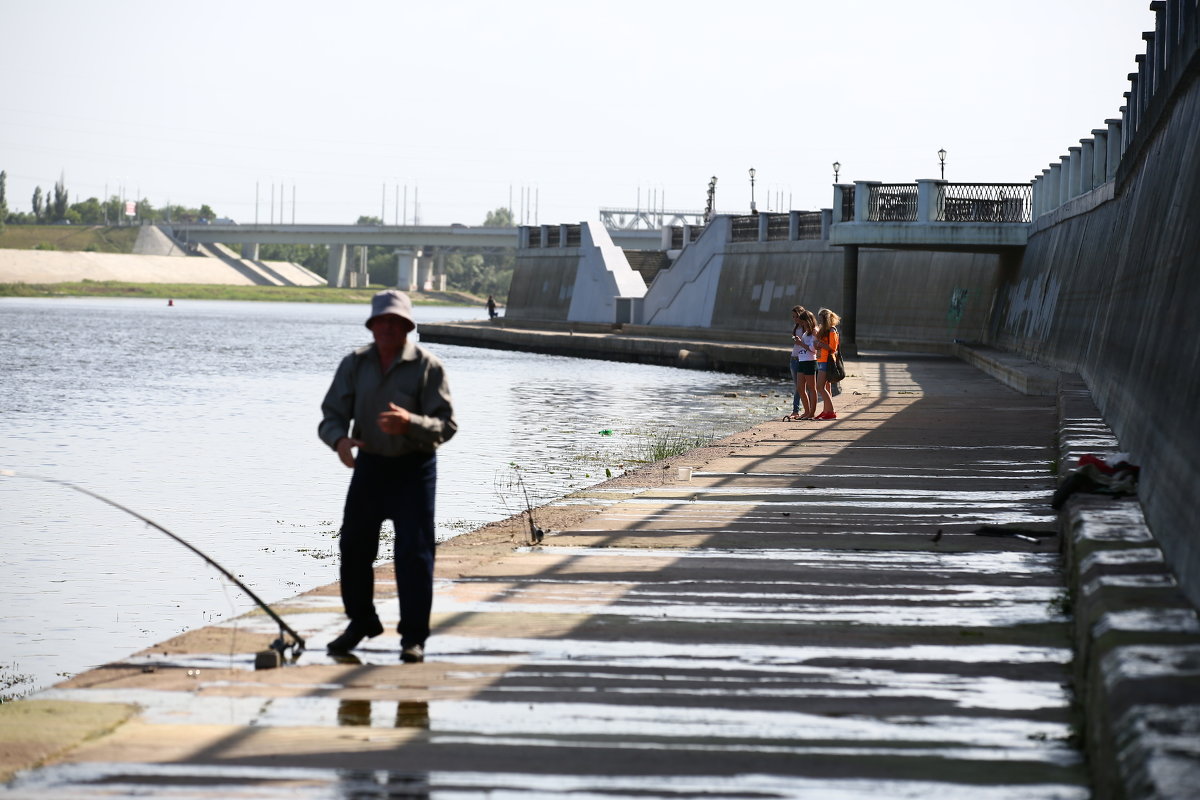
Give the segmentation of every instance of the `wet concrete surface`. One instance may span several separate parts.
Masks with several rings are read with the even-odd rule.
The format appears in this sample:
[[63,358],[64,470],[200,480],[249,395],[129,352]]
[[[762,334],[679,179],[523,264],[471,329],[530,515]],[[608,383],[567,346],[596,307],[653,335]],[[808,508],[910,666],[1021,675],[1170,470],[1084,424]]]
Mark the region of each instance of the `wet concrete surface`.
[[[915,798],[1086,798],[1090,795],[1072,713],[1070,628],[1053,510],[1056,411],[1053,398],[1022,396],[958,360],[932,356],[890,357],[853,362],[834,422],[769,422],[705,449],[627,476],[535,512],[550,535],[533,547],[516,519],[442,545],[428,662],[401,666],[387,568],[380,568],[381,610],[388,633],[363,643],[355,663],[337,663],[321,649],[343,627],[335,587],[324,587],[276,607],[309,641],[310,650],[284,669],[254,672],[253,656],[275,633],[266,617],[251,616],[188,634],[39,694],[33,702],[121,703],[140,709],[131,720],[16,776],[2,791],[12,797],[376,798],[501,796]],[[675,481],[675,465],[694,467],[690,482]]]

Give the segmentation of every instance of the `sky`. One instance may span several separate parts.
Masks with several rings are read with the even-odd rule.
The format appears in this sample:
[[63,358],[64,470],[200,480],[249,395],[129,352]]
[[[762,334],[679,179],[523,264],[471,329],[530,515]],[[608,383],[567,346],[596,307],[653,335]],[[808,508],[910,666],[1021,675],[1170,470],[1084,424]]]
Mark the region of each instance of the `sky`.
[[1144,31],[1154,29],[1148,0],[804,0],[720,1],[404,0],[146,2],[142,0],[1,0],[0,158],[10,210],[29,211],[35,186],[47,191],[62,177],[71,201],[115,195],[195,208],[203,204],[234,221],[350,224],[364,214],[402,223],[477,225],[495,208],[511,207],[520,222],[555,224],[594,220],[602,207],[702,211],[710,178],[717,176],[716,209],[725,213],[745,212],[752,201],[748,168],[755,168],[754,198],[759,210],[818,209],[832,205],[833,161],[841,162],[839,181],[907,182],[939,176],[938,149],[946,149],[945,178],[957,182],[1026,182],[1119,111]]

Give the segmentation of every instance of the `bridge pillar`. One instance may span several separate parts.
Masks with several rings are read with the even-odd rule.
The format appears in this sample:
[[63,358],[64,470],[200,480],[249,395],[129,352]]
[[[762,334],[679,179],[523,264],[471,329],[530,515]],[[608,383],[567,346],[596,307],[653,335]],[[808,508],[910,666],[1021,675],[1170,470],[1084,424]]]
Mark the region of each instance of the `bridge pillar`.
[[[419,270],[418,289],[422,291],[432,291],[434,283],[435,258],[431,255],[423,255],[419,260]],[[422,253],[427,252],[423,248]]]
[[368,247],[359,245],[358,250],[358,265],[356,271],[351,277],[351,286],[357,288],[363,288],[369,286],[368,259]]
[[258,261],[260,257],[259,255],[260,245],[256,243],[247,243],[242,245],[241,250],[241,254],[242,258],[254,261]]
[[411,292],[417,290],[418,264],[420,250],[410,249],[396,249],[397,263],[397,280],[396,287],[405,292]]
[[841,346],[847,354],[852,356],[857,355],[856,336],[857,301],[858,297],[858,272],[859,248],[856,244],[843,247],[844,260],[843,273],[843,287],[841,337]]
[[[443,250],[439,250],[436,256],[436,266],[433,291],[446,292],[446,278],[445,263],[446,255]],[[564,225],[563,241],[565,241],[565,230],[566,226]]]
[[329,246],[329,255],[327,265],[327,285],[336,288],[343,288],[347,285],[346,273],[347,261],[346,254],[347,246],[339,244]]

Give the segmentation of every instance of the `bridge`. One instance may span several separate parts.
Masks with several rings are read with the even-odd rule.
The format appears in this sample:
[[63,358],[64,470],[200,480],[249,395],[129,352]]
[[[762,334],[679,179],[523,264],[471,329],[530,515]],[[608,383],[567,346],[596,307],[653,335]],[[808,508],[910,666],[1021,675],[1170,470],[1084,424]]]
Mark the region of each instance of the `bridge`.
[[[394,247],[397,251],[399,288],[410,290],[422,289],[445,290],[444,255],[454,249],[477,251],[498,248],[514,248],[518,246],[521,229],[513,227],[491,227],[454,224],[445,226],[285,224],[191,224],[168,225],[173,236],[185,244],[211,244],[240,245],[243,257],[257,261],[259,246],[263,244],[324,245],[329,247],[328,282],[331,287],[363,286],[367,284],[365,249],[361,250],[357,268],[349,269],[349,248],[375,246]],[[613,242],[626,249],[657,249],[661,242],[661,232],[652,230],[621,230],[612,232]],[[544,227],[558,229],[557,225]]]

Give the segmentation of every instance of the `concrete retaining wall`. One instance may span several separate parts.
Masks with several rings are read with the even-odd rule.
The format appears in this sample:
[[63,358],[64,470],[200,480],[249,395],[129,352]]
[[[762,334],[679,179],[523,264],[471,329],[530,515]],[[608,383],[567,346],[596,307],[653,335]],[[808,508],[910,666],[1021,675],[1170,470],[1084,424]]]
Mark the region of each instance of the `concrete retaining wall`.
[[[660,335],[671,336],[670,329],[682,328],[745,332],[778,332],[784,345],[791,326],[790,309],[797,304],[843,310],[843,249],[821,241],[731,243],[729,217],[719,217],[668,268],[660,271],[644,294],[640,319],[648,326],[664,329]],[[857,331],[859,346],[949,351],[955,340],[981,341],[987,338],[993,301],[1006,267],[998,255],[911,251],[862,250],[859,259],[859,315]],[[594,257],[604,250],[583,248],[521,249],[509,296],[507,316],[513,320],[615,322],[611,290],[601,291],[628,268],[624,258],[606,252],[607,266]],[[626,296],[641,296],[640,286],[619,290]],[[585,301],[580,287],[589,288]]]
[[1147,519],[1190,600],[1200,604],[1200,510],[1193,495],[1197,481],[1196,455],[1200,440],[1195,398],[1200,397],[1200,338],[1197,332],[1197,302],[1200,296],[1200,139],[1200,82],[1193,80],[1177,94],[1173,109],[1133,165],[1121,164],[1126,181],[1118,186],[1114,198],[1081,215],[1033,231],[1018,273],[998,296],[995,343],[1061,369],[1082,374],[1102,415],[1143,470],[1139,494]]

